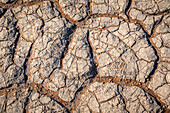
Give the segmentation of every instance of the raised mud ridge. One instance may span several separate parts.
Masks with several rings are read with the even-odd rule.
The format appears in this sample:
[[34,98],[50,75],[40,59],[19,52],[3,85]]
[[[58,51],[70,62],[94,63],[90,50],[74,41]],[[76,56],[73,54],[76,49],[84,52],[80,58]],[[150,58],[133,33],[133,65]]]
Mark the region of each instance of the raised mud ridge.
[[170,113],[170,0],[0,0],[0,113],[44,113],[48,112],[63,113]]

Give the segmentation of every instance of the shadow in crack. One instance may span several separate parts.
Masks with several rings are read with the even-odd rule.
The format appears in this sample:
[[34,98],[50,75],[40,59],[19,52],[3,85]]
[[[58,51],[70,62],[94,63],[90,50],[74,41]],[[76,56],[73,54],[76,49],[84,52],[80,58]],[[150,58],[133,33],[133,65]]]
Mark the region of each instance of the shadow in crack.
[[64,59],[66,54],[67,54],[70,42],[71,42],[71,39],[72,35],[75,31],[77,27],[75,24],[69,28],[68,28],[63,32],[67,32],[64,34],[64,37],[67,37],[64,39],[68,39],[66,41],[66,45],[62,53],[60,59],[61,57],[60,64],[60,68],[62,68],[63,60]]

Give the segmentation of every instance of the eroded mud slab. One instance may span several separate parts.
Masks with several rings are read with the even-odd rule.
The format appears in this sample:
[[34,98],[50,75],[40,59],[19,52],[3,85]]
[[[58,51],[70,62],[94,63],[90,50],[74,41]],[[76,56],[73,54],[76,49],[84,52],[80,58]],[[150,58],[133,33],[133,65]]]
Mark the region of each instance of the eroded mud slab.
[[21,112],[36,113],[52,112],[61,113],[137,113],[170,113],[170,107],[170,48],[170,14],[170,0],[77,0],[0,0],[0,111],[8,113],[17,113]]

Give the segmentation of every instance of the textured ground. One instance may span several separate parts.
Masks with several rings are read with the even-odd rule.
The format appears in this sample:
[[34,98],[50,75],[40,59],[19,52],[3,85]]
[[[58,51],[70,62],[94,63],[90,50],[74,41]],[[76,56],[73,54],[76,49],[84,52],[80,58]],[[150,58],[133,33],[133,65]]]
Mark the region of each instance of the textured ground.
[[165,113],[170,113],[170,0],[0,0],[0,112],[15,113],[43,113],[47,112],[66,113]]

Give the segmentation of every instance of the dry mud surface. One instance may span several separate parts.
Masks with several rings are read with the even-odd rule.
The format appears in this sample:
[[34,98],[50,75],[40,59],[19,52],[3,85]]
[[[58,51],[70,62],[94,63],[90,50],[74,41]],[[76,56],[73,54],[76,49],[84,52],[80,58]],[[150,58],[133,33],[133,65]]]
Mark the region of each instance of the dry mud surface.
[[144,113],[170,113],[170,22],[170,0],[0,0],[0,112],[3,113],[55,113]]

